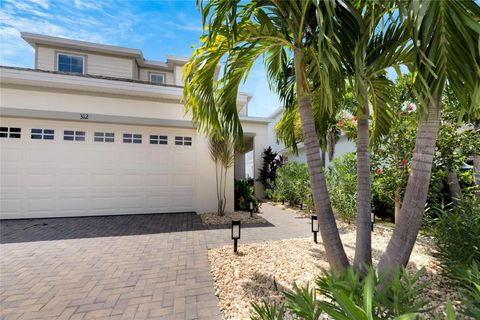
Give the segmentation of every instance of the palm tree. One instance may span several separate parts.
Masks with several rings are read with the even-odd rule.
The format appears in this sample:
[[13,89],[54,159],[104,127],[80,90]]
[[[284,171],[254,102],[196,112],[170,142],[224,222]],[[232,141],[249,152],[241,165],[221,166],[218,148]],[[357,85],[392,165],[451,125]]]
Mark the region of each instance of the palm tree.
[[[239,1],[213,0],[206,3],[199,3],[207,33],[202,37],[203,45],[195,51],[184,70],[185,85],[184,98],[187,110],[192,114],[193,121],[204,131],[215,135],[221,123],[225,124],[234,137],[242,137],[242,131],[236,110],[236,99],[239,85],[248,75],[250,69],[257,58],[263,55],[267,61],[267,75],[272,79],[280,79],[292,56],[293,62],[289,70],[294,70],[295,80],[294,84],[301,124],[313,197],[323,242],[328,260],[333,270],[339,270],[349,265],[339,234],[333,213],[326,184],[312,110],[310,74],[315,73],[319,81],[330,84],[327,69],[317,58],[319,53],[327,52],[328,40],[327,34],[332,32],[329,22],[335,7],[335,2],[316,2],[311,0],[283,1],[252,1],[244,5]],[[224,64],[221,78],[216,82],[217,66],[222,60]],[[323,98],[323,105],[332,106],[332,95],[326,94]]]
[[441,95],[447,82],[463,108],[474,114],[479,112],[480,103],[480,7],[473,1],[451,0],[449,1],[412,1],[405,4],[401,11],[409,22],[415,57],[412,68],[416,73],[415,90],[420,99],[420,110],[422,117],[419,123],[413,156],[412,167],[399,217],[392,236],[378,266],[379,270],[387,271],[407,264],[417,237],[421,223],[427,196],[436,141],[440,123],[441,105]]
[[392,118],[391,107],[394,91],[394,83],[386,77],[387,68],[397,68],[408,61],[411,46],[403,22],[398,14],[398,9],[394,1],[350,1],[344,6],[337,6],[336,19],[338,25],[336,36],[336,46],[343,69],[357,101],[357,141],[356,145],[357,165],[357,231],[354,267],[358,270],[372,263],[371,244],[371,199],[370,136],[370,117],[374,117],[374,127],[372,136],[374,140],[387,133]]

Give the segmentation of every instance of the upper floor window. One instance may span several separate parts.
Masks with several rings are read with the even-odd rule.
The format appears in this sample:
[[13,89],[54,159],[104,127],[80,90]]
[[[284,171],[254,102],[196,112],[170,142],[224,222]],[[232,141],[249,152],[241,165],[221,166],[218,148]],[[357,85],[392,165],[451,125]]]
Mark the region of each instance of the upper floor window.
[[82,74],[86,72],[84,72],[85,57],[83,56],[68,54],[62,53],[58,53],[57,58],[57,68],[59,72],[80,73]]
[[71,141],[85,141],[85,137],[86,135],[85,131],[81,131],[65,130],[64,133],[64,140]]
[[156,84],[165,84],[165,74],[161,73],[150,73],[150,82]]
[[0,138],[21,138],[21,128],[5,127],[0,127]]
[[52,129],[42,129],[32,128],[31,131],[31,139],[48,140],[54,140],[54,130]]

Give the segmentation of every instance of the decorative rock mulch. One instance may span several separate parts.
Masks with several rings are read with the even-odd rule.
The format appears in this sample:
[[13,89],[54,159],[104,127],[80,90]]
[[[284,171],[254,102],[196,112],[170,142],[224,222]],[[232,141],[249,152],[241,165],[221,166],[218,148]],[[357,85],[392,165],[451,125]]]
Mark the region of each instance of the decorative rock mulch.
[[[231,246],[227,246],[209,250],[208,256],[211,262],[211,270],[214,276],[216,293],[220,301],[219,305],[224,314],[225,319],[249,319],[252,301],[260,304],[263,300],[280,303],[283,299],[281,290],[291,289],[294,281],[300,286],[313,285],[315,280],[323,271],[329,269],[322,244],[313,244],[312,238],[306,239],[295,239],[276,241],[268,241],[257,244],[248,244],[239,246],[239,254],[234,254]],[[425,294],[426,300],[431,301],[431,306],[443,310],[449,296],[455,305],[459,304],[455,289],[448,284],[446,279],[439,274],[440,268],[437,261],[431,256],[432,248],[428,241],[417,241],[408,268],[412,273],[424,266],[426,271],[421,280],[432,282]],[[373,235],[373,259],[376,264],[385,248],[391,235],[391,230],[384,228],[376,228]],[[353,228],[348,228],[342,236],[342,240],[349,259],[353,260],[355,244],[355,233]]]
[[231,224],[232,220],[240,220],[242,224],[264,224],[268,223],[268,221],[256,213],[253,214],[253,217],[250,217],[250,212],[238,211],[240,212],[228,213],[224,214],[226,215],[220,216],[216,213],[206,213],[200,214],[201,219],[203,224],[208,225],[220,225]]

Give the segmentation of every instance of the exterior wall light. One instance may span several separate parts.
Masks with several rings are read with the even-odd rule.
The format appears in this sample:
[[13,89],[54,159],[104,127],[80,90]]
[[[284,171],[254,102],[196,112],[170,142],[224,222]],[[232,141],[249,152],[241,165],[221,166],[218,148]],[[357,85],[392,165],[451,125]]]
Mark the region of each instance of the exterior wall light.
[[241,222],[240,220],[232,220],[231,238],[234,240],[234,251],[236,254],[237,250],[237,242],[239,238],[240,240]]
[[253,202],[249,202],[249,205],[250,217],[253,217],[253,211],[254,209]]
[[312,215],[311,218],[311,228],[314,235],[314,242],[317,243],[318,243],[317,238],[317,233],[319,232],[319,228],[318,217],[316,215]]

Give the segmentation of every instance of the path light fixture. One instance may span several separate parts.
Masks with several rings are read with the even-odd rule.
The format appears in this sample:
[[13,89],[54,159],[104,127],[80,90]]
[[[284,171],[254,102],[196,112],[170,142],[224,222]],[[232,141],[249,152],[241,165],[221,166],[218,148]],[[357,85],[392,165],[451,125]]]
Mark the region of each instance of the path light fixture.
[[319,228],[318,217],[316,215],[312,215],[311,218],[311,228],[314,235],[314,242],[317,243],[318,243],[317,238],[317,233],[319,232]]
[[250,200],[249,205],[250,217],[253,217],[253,212],[254,208],[252,200],[251,202]]
[[372,212],[371,215],[371,229],[372,233],[374,229],[374,224],[376,220],[374,212]]
[[237,243],[238,239],[240,239],[241,221],[239,220],[232,220],[231,238],[234,240],[234,253],[237,253]]

